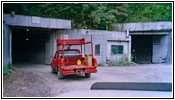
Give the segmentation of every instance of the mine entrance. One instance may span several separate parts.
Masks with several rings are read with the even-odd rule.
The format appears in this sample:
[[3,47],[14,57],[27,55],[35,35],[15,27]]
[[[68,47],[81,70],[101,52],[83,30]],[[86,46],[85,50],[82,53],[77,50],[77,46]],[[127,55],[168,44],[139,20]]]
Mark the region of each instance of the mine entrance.
[[46,30],[39,29],[35,28],[31,28],[17,27],[13,27],[11,28],[12,30],[12,61],[13,65],[15,63],[43,63],[44,65],[45,57],[45,40],[46,42],[49,38],[49,32]]
[[153,43],[153,36],[151,35],[133,35],[131,36],[132,40],[132,45],[131,43],[132,51],[132,60],[137,63],[152,63],[152,59]]

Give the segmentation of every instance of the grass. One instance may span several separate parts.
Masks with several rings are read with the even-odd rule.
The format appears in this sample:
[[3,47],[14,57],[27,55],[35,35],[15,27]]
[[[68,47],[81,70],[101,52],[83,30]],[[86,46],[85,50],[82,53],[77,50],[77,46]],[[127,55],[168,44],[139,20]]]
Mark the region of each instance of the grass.
[[128,66],[137,64],[133,62],[129,62],[125,61],[127,62],[122,62],[114,63],[110,63],[109,66]]
[[3,75],[8,75],[12,70],[10,67],[3,67]]
[[97,66],[104,66],[101,64],[97,64]]

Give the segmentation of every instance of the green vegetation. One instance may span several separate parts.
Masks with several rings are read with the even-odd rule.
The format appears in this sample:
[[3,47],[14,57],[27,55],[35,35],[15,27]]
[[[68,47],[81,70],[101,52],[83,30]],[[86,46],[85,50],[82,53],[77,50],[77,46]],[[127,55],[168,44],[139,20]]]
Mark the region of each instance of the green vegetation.
[[7,75],[12,71],[11,67],[3,67],[3,75]]
[[101,64],[97,64],[97,66],[104,66]]
[[137,63],[125,61],[124,62],[112,63],[109,64],[109,66],[126,66],[135,65]]
[[4,13],[11,13],[11,11],[15,11],[16,14],[28,15],[35,16],[47,17],[52,18],[56,18],[72,20],[72,27],[74,28],[95,29],[99,29],[104,30],[109,29],[107,30],[112,30],[112,24],[120,23],[137,22],[143,22],[150,21],[148,22],[161,21],[171,21],[172,19],[172,4],[170,3],[128,3],[130,4],[124,3],[4,3],[3,8],[4,6]]
[[123,54],[120,62],[116,61],[116,63],[110,63],[109,66],[126,66],[135,65],[137,63],[132,62],[131,60],[131,63],[128,59],[128,58],[127,54]]
[[145,4],[139,3],[135,3],[137,4],[130,4],[126,13],[127,13],[129,17],[127,17],[127,19],[123,22],[148,22],[163,21],[171,21],[172,19],[172,4],[168,3],[143,3]]
[[12,70],[11,66],[12,68],[12,64],[10,63],[8,63],[7,68],[5,65],[3,68],[3,75],[8,75]]

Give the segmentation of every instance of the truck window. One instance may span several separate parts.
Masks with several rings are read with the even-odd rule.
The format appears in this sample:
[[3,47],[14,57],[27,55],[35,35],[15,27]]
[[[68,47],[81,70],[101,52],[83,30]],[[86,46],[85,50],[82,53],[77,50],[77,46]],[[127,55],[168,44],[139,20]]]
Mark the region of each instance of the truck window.
[[[71,50],[69,51],[64,51],[64,57],[80,57],[80,55],[79,51],[75,50]],[[62,58],[62,54],[63,54],[61,50],[59,55],[61,59]]]

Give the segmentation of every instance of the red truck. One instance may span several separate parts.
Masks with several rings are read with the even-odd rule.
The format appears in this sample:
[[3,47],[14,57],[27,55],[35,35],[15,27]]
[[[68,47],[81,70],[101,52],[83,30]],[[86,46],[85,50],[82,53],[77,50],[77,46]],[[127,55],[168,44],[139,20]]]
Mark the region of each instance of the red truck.
[[[91,73],[96,73],[97,71],[97,62],[95,58],[93,57],[93,48],[92,35],[91,37],[91,41],[87,42],[85,42],[85,38],[79,39],[71,39],[67,40],[63,38],[61,41],[61,39],[57,39],[57,50],[55,54],[54,59],[52,61],[51,66],[52,72],[57,72],[58,78],[60,79],[64,78],[65,75],[85,74],[85,77],[88,78],[90,77]],[[86,50],[85,45],[87,44],[91,44],[91,52],[92,54],[86,54]],[[78,49],[73,49],[70,47],[74,45],[79,45],[81,49],[81,51]],[[82,50],[84,50],[84,53],[82,53]],[[90,49],[89,47],[88,49]]]

